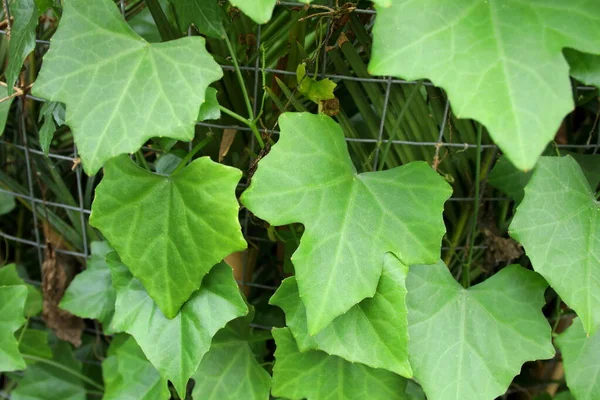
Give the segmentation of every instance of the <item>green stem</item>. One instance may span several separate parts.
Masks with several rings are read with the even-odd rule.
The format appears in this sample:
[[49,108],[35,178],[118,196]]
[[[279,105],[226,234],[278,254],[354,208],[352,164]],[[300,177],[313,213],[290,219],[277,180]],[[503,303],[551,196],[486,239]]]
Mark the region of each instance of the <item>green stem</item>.
[[242,92],[249,116],[249,120],[254,120],[254,116],[252,107],[243,76],[240,69],[235,51],[231,42],[228,35],[224,35],[224,37],[227,47],[232,59],[234,66],[237,78],[241,87]]
[[136,158],[143,168],[149,171],[150,169],[147,162],[141,149],[136,152]]
[[192,150],[184,157],[175,169],[170,175],[174,175],[184,168],[192,159],[196,153],[206,146],[206,145],[212,141],[214,133],[209,132],[205,138],[194,146]]
[[246,118],[245,118],[231,110],[223,106],[219,105],[219,109],[224,113],[228,115],[249,127],[255,136],[262,150],[264,147],[264,142],[255,122]]
[[23,354],[22,357],[29,360],[39,362],[62,370],[69,373],[87,383],[91,386],[102,391],[104,390],[104,387],[100,384],[91,379],[84,375],[74,370],[52,360],[47,359],[42,357],[32,356],[34,355]]
[[468,288],[470,285],[470,270],[473,257],[474,245],[478,220],[478,215],[480,203],[480,177],[481,173],[480,169],[481,165],[481,146],[483,126],[480,124],[477,131],[476,177],[475,182],[475,203],[469,245],[467,262],[464,266],[462,278],[463,287]]

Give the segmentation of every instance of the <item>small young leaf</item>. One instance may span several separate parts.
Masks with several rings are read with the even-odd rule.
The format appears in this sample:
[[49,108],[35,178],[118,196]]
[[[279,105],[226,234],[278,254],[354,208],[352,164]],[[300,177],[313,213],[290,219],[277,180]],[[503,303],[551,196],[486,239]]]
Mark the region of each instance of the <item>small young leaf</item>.
[[556,338],[556,342],[562,354],[566,377],[567,385],[577,400],[595,400],[600,399],[600,330],[589,337],[584,330],[581,320],[578,317],[567,330]]
[[206,93],[206,101],[202,105],[199,112],[198,117],[198,121],[213,120],[217,120],[221,118],[221,113],[219,108],[219,104],[217,98],[217,91],[215,88],[209,87]]
[[36,34],[35,30],[37,26],[40,13],[34,0],[11,0],[9,4],[9,8],[11,15],[14,19],[11,29],[8,53],[8,65],[5,72],[8,91],[9,95],[13,93],[13,87],[21,70],[25,59],[35,47],[36,41]]
[[27,296],[27,288],[22,285],[20,286],[0,286],[0,326],[3,326],[0,330],[0,372],[20,370],[25,369],[26,364],[19,352],[19,346],[14,334],[25,322],[24,313],[24,309]]
[[64,3],[64,10],[59,27],[53,38],[49,52],[45,55],[43,65],[33,90],[35,95],[51,100],[65,102],[67,109],[67,123],[72,130],[85,171],[89,174],[95,174],[108,159],[119,154],[136,152],[149,138],[164,136],[187,141],[193,138],[198,111],[205,98],[206,87],[222,77],[222,70],[206,51],[204,38],[188,37],[164,43],[150,44],[135,33],[124,21],[117,7],[112,0],[71,0]]
[[[60,341],[53,350],[54,355],[53,360],[56,364],[60,364],[62,368],[39,362],[29,366],[25,372],[24,376],[17,387],[11,394],[11,400],[55,399],[66,400],[86,400],[86,391],[83,382],[76,374],[81,374],[82,370],[81,363],[74,358],[70,345],[65,342]],[[69,372],[64,369],[67,369],[74,372]]]
[[430,400],[491,400],[504,393],[525,361],[553,358],[554,354],[551,338],[551,329],[541,310],[544,304],[544,294],[547,284],[540,276],[517,265],[506,267],[484,282],[466,290],[456,282],[442,261],[434,265],[412,265],[407,279],[410,340],[409,344],[410,360],[416,377]]
[[306,311],[300,299],[296,282],[294,277],[286,278],[269,303],[277,305],[285,311],[287,324],[293,335],[300,351],[320,350],[332,355],[341,357],[351,362],[358,362],[374,368],[382,368],[406,377],[412,377],[412,371],[408,359],[408,328],[405,283],[408,267],[402,264],[394,255],[387,253],[384,260],[384,266],[376,294],[371,298],[365,299],[337,318],[315,336],[309,336],[306,321]]
[[322,400],[333,399],[356,400],[409,400],[406,392],[407,380],[388,371],[375,369],[356,363],[349,362],[339,357],[329,355],[321,351],[314,351],[300,352],[289,328],[273,329],[273,336],[277,346],[275,354],[276,361],[273,370],[273,381],[272,396],[279,396],[292,400]]
[[600,55],[600,1],[586,0],[566,3],[562,0],[485,0],[423,0],[419,1],[395,0],[390,8],[379,8],[375,25],[372,58],[368,69],[374,74],[399,76],[409,80],[427,78],[446,90],[457,117],[477,119],[487,127],[492,137],[511,161],[521,170],[531,170],[549,142],[553,139],[565,115],[574,109],[569,73],[569,66],[562,52],[565,47]]
[[510,235],[523,245],[534,269],[544,277],[570,308],[574,309],[582,320],[586,332],[593,334],[600,324],[600,206],[577,162],[570,156],[564,157],[541,157],[531,179],[525,189],[525,197],[518,207],[510,227]]
[[113,251],[106,242],[93,242],[91,246],[91,250],[92,256],[88,259],[87,269],[77,275],[70,284],[60,302],[59,307],[79,317],[84,318],[96,319],[101,322],[106,333],[110,333],[110,322],[114,313],[114,309],[116,298],[116,293],[112,285],[111,273],[108,265],[105,260],[107,254]]
[[229,323],[224,329],[217,333],[213,339],[209,352],[203,358],[199,368],[193,376],[195,384],[192,394],[192,399],[199,400],[243,399],[248,400],[268,400],[271,384],[271,377],[267,372],[258,362],[248,342],[250,335],[248,323],[248,318],[239,318]]
[[140,348],[133,338],[129,337],[112,355],[106,358],[102,363],[102,372],[105,385],[105,392],[102,400],[168,400],[171,396],[168,387],[167,379],[163,379],[153,365],[148,361]]
[[8,193],[2,192],[0,192],[0,216],[3,215],[10,213],[16,207],[16,203],[14,195]]
[[335,98],[334,91],[337,85],[328,78],[318,80],[306,74],[306,64],[299,64],[296,72],[298,84],[298,91],[317,104],[324,100],[330,100]]
[[[141,281],[148,293],[168,318],[173,318],[192,293],[198,289],[203,278],[213,266],[229,254],[246,248],[238,217],[239,206],[235,194],[236,186],[241,177],[241,170],[215,163],[207,157],[197,159],[175,175],[165,176],[152,173],[139,167],[124,154],[109,161],[106,166],[104,178],[97,188],[89,224],[99,229],[116,250],[133,275]],[[129,188],[124,193],[123,187]]]
[[183,33],[187,33],[187,30],[190,25],[194,25],[200,33],[218,39],[224,37],[225,31],[221,21],[221,16],[220,7],[217,0],[168,0],[173,5],[179,26]]
[[[14,98],[10,98],[0,102],[0,137],[3,135],[11,106],[13,102]],[[9,96],[8,87],[0,86],[0,98],[4,98]]]
[[204,279],[201,286],[184,305],[174,319],[166,318],[145,290],[140,281],[132,276],[127,267],[121,263],[116,253],[111,253],[106,257],[111,269],[113,285],[118,293],[112,322],[113,330],[127,332],[134,337],[146,356],[164,378],[172,382],[180,396],[184,396],[188,380],[197,369],[203,357],[209,349],[212,337],[231,320],[246,315],[248,309],[233,278],[232,269],[225,263],[217,264]]
[[451,187],[425,162],[411,163],[388,171],[357,174],[349,156],[342,129],[329,116],[304,113],[285,113],[280,118],[281,136],[268,155],[261,160],[249,188],[243,193],[241,201],[250,211],[273,225],[284,225],[296,222],[302,222],[306,228],[299,247],[293,256],[299,293],[306,308],[309,334],[314,335],[363,299],[374,296],[382,271],[385,252],[393,252],[406,265],[435,262],[439,257],[441,239],[445,231],[442,215],[443,205],[451,194]]
[[584,53],[571,49],[565,49],[564,53],[570,66],[570,74],[578,80],[588,85],[593,85],[600,88],[600,55]]
[[36,287],[25,282],[18,274],[17,269],[15,264],[10,264],[0,268],[0,286],[17,286],[24,285],[27,289],[27,298],[24,311],[26,316],[31,317],[39,314],[42,310],[42,296],[40,290]]

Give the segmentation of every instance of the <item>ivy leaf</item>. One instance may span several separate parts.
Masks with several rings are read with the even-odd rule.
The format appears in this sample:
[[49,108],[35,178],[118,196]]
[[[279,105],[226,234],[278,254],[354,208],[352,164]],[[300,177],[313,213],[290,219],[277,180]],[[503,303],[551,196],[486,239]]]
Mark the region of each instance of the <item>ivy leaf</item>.
[[22,285],[20,286],[0,286],[0,324],[2,328],[0,331],[0,371],[12,371],[25,369],[26,364],[19,352],[19,346],[14,334],[25,322],[24,313],[24,309],[27,296],[27,288]]
[[7,70],[5,72],[8,91],[8,94],[12,94],[14,85],[21,71],[25,59],[32,51],[35,47],[36,43],[36,34],[35,30],[37,26],[39,18],[41,14],[34,0],[11,0],[9,4],[9,8],[11,15],[14,19],[11,29],[8,53],[9,53]]
[[217,98],[217,90],[209,86],[206,93],[206,101],[202,105],[199,112],[198,117],[198,121],[213,120],[217,120],[221,118],[221,113],[219,108],[219,104]]
[[579,52],[572,49],[565,49],[564,52],[565,56],[569,63],[570,67],[570,72],[573,77],[587,85],[592,85],[600,88],[600,55],[597,55]]
[[583,323],[586,332],[593,334],[600,324],[600,234],[600,207],[585,177],[576,161],[570,156],[564,157],[542,157],[534,171],[533,175],[525,189],[525,197],[518,207],[510,227],[510,235],[523,245],[534,269],[542,275],[568,305],[577,312]]
[[18,275],[16,264],[10,264],[0,268],[0,286],[19,286],[24,285],[27,289],[27,297],[24,310],[25,316],[31,317],[39,314],[42,310],[42,296],[38,288],[30,284],[26,284],[24,280]]
[[335,399],[356,400],[361,399],[380,400],[409,400],[406,394],[407,380],[388,371],[375,369],[356,363],[352,363],[336,356],[332,356],[320,351],[314,351],[300,352],[289,328],[278,329],[272,331],[277,347],[275,353],[275,364],[273,370],[273,382],[272,395],[292,400],[308,400]]
[[220,7],[217,0],[169,0],[173,6],[180,29],[185,33],[190,25],[194,25],[200,33],[218,39],[224,37],[225,31],[221,21],[221,16]]
[[86,400],[86,391],[82,381],[76,374],[82,375],[82,370],[81,363],[75,359],[68,343],[60,341],[57,345],[53,352],[54,354],[53,360],[55,364],[60,365],[60,367],[42,363],[38,363],[29,366],[25,372],[24,376],[17,387],[11,394],[11,400],[21,400],[48,399],[50,393],[53,399],[70,400]]
[[158,372],[154,367],[146,358],[143,352],[133,338],[129,337],[114,353],[103,361],[102,366],[103,379],[105,383],[105,392],[102,400],[152,400],[169,399],[171,396],[168,388],[168,384],[167,380],[162,378]]
[[62,18],[33,89],[35,95],[54,101],[65,102],[67,110],[66,123],[71,127],[86,173],[94,174],[113,156],[137,151],[151,137],[167,137],[188,141],[193,138],[198,111],[205,98],[205,91],[209,84],[221,78],[222,70],[206,51],[204,38],[188,37],[169,42],[149,44],[126,24],[113,0],[72,0],[65,3]]
[[[24,355],[32,355],[39,358],[52,359],[53,356],[52,351],[48,343],[48,330],[40,330],[28,328],[23,328],[25,332],[19,332],[16,337],[20,337],[19,348],[20,353]],[[27,358],[24,360],[29,364],[33,364],[37,362],[35,359]]]
[[113,330],[127,332],[134,337],[146,356],[165,379],[170,379],[180,396],[184,396],[188,380],[197,369],[203,357],[209,349],[212,337],[231,320],[246,315],[248,310],[234,279],[231,267],[224,263],[217,264],[204,279],[201,286],[184,305],[174,319],[166,318],[145,290],[140,281],[132,276],[127,267],[120,262],[117,254],[113,252],[107,256],[112,275],[112,281],[117,293],[114,316],[112,322]]
[[[242,174],[239,170],[213,162],[207,156],[197,159],[179,172],[169,176],[154,174],[137,166],[130,158],[124,155],[109,161],[105,168],[104,178],[97,188],[89,223],[99,229],[116,250],[133,275],[141,281],[148,293],[168,318],[174,318],[185,301],[198,289],[203,278],[213,266],[229,254],[246,248],[238,217],[239,205],[234,192]],[[124,193],[123,187],[129,188]]]
[[426,0],[422,1],[398,0],[391,7],[379,9],[374,30],[373,53],[369,68],[371,74],[399,76],[409,80],[427,78],[446,90],[457,117],[476,119],[487,127],[491,136],[514,165],[523,170],[530,170],[547,145],[554,137],[565,115],[574,108],[569,77],[569,66],[562,53],[563,48],[570,47],[589,53],[600,54],[600,23],[600,3],[595,0],[584,0],[565,6],[564,0],[459,0],[450,2],[443,0]]
[[382,272],[384,253],[393,252],[406,265],[435,262],[439,258],[440,244],[445,228],[442,218],[443,205],[451,193],[451,187],[425,162],[411,163],[388,171],[357,174],[348,153],[342,129],[330,117],[305,113],[285,113],[280,118],[281,135],[278,142],[260,162],[251,184],[241,197],[242,203],[254,214],[274,225],[284,225],[296,222],[304,223],[306,229],[298,249],[293,256],[299,292],[306,308],[309,334],[314,335],[363,299],[374,295]]
[[556,338],[556,342],[562,354],[566,377],[567,385],[577,400],[595,400],[600,398],[600,330],[590,336],[586,335],[581,319],[577,318],[567,330]]
[[116,292],[112,285],[111,273],[108,265],[105,260],[106,255],[114,250],[105,242],[93,242],[91,246],[91,256],[88,261],[86,270],[76,275],[69,285],[59,305],[59,307],[79,317],[99,320],[105,329],[106,333],[110,333],[110,322],[114,313],[114,309],[116,298]]
[[310,100],[317,104],[324,100],[335,99],[334,89],[336,88],[337,84],[332,81],[328,78],[319,80],[306,75],[306,64],[303,63],[298,65],[296,73],[299,84],[298,88],[299,92],[306,96]]
[[544,294],[547,284],[540,276],[517,265],[506,267],[484,282],[466,290],[456,282],[442,261],[430,266],[412,266],[407,280],[410,340],[409,344],[410,360],[416,377],[430,400],[471,400],[492,399],[504,393],[525,361],[553,358],[554,354],[551,338],[551,330],[541,310],[544,304]]
[[286,278],[269,303],[277,305],[285,311],[287,324],[293,335],[300,351],[320,350],[332,355],[341,357],[351,362],[358,362],[374,368],[382,368],[406,377],[412,377],[412,371],[408,359],[408,328],[405,284],[408,268],[393,255],[389,253],[385,254],[383,271],[374,298],[365,299],[353,307],[346,313],[338,317],[334,321],[315,336],[309,336],[306,321],[306,311],[300,299],[296,282],[294,277]]
[[209,352],[203,358],[199,368],[193,376],[195,383],[191,398],[198,400],[242,399],[247,400],[268,400],[271,386],[271,377],[267,372],[258,362],[248,342],[251,336],[247,317],[233,320],[223,329],[217,333],[213,339]]

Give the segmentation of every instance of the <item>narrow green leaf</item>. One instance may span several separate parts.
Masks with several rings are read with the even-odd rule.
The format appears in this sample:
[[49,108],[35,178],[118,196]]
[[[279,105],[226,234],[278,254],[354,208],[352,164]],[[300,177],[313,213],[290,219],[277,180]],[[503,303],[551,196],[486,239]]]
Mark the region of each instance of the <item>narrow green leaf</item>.
[[273,370],[273,382],[272,395],[292,400],[320,400],[333,399],[356,400],[409,400],[406,392],[407,380],[388,371],[375,369],[356,363],[352,363],[336,356],[332,356],[320,351],[314,351],[300,352],[289,328],[272,330],[277,346],[275,354],[276,361]]
[[121,344],[114,354],[106,358],[102,363],[102,372],[105,385],[105,392],[102,400],[158,400],[171,398],[167,380],[162,378],[158,372],[154,367],[146,358],[143,352],[133,338],[129,337],[125,342]]
[[241,197],[242,203],[256,215],[274,225],[284,225],[296,222],[304,223],[306,229],[298,249],[293,256],[299,292],[306,308],[309,334],[314,335],[363,299],[374,295],[382,272],[384,253],[393,252],[404,264],[432,263],[439,259],[441,239],[445,232],[442,216],[443,205],[451,194],[451,187],[425,162],[416,162],[386,171],[357,174],[349,156],[342,129],[329,116],[304,113],[285,113],[280,118],[281,136],[268,155],[261,160],[250,186]]
[[150,44],[134,32],[124,21],[116,5],[110,0],[71,0],[64,3],[64,10],[59,27],[53,38],[49,52],[45,55],[43,65],[33,90],[35,95],[51,100],[65,102],[67,110],[67,123],[72,130],[85,170],[88,174],[95,174],[108,159],[119,154],[136,152],[149,138],[162,136],[188,141],[193,138],[196,119],[208,85],[222,77],[222,70],[206,51],[204,38],[188,37],[164,43]]
[[111,269],[113,285],[118,293],[112,322],[113,330],[127,332],[134,337],[146,356],[164,378],[172,382],[180,396],[184,395],[188,380],[197,369],[203,357],[209,349],[212,337],[231,320],[246,315],[248,310],[233,276],[231,267],[224,263],[216,265],[203,281],[202,285],[183,306],[174,319],[166,318],[145,290],[140,281],[132,276],[127,267],[121,263],[116,253],[111,253],[106,257]]
[[446,90],[457,117],[476,119],[486,126],[491,136],[510,160],[521,170],[531,170],[548,143],[553,139],[563,119],[574,107],[569,76],[569,66],[562,52],[567,47],[594,54],[600,54],[600,3],[596,0],[584,0],[567,4],[562,0],[458,0],[449,2],[445,0],[395,0],[390,8],[379,8],[375,26],[372,57],[369,67],[370,72],[377,75],[390,75],[412,80],[428,78]]
[[[86,392],[83,382],[76,374],[82,375],[81,363],[74,358],[70,345],[62,341],[54,348],[54,352],[53,362],[62,366],[62,368],[39,362],[28,367],[22,379],[16,389],[11,392],[11,400],[32,400],[49,399],[72,400],[86,400]],[[64,368],[68,369],[74,373],[67,372]]]
[[407,280],[410,340],[409,344],[410,360],[416,377],[430,400],[491,400],[504,393],[525,361],[553,358],[554,350],[551,340],[551,329],[541,310],[544,304],[544,294],[547,284],[540,276],[517,265],[506,267],[484,282],[466,290],[456,282],[442,261],[436,264],[412,266]]
[[202,279],[214,265],[233,252],[243,250],[247,246],[242,234],[238,216],[239,205],[234,192],[242,174],[237,169],[213,162],[207,157],[199,158],[179,172],[170,176],[154,174],[137,166],[131,159],[124,155],[108,161],[103,180],[97,188],[89,224],[99,229],[116,250],[133,275],[141,281],[148,293],[168,318],[174,318],[181,307],[200,286]]
[[570,390],[574,395],[577,400],[595,400],[600,399],[600,331],[596,331],[593,335],[588,336],[585,331],[581,319],[577,318],[567,330],[556,338],[556,343],[562,354],[567,384]]
[[565,49],[564,53],[568,62],[569,62],[571,75],[581,82],[588,85],[593,85],[600,88],[600,55],[584,53],[571,49]]
[[534,171],[533,175],[525,189],[525,197],[518,207],[510,227],[510,235],[523,245],[534,269],[542,275],[568,305],[578,313],[587,332],[593,334],[600,324],[600,206],[577,162],[570,156],[564,157],[542,157]]
[[19,352],[18,343],[14,334],[25,322],[24,313],[24,309],[27,296],[27,288],[22,285],[20,286],[0,286],[0,325],[2,328],[0,331],[0,371],[12,371],[25,369],[26,364]]
[[217,0],[168,0],[173,5],[179,26],[182,32],[187,33],[189,25],[194,25],[200,33],[218,39],[224,37],[225,31],[221,21],[221,14],[220,7]]
[[263,367],[257,361],[247,340],[251,337],[247,318],[239,318],[229,323],[224,329],[217,333],[213,339],[209,352],[203,358],[199,368],[193,376],[195,384],[192,394],[192,399],[201,400],[242,399],[247,400],[268,400],[271,386],[271,377]]
[[106,242],[93,242],[91,246],[91,252],[92,256],[88,259],[87,269],[76,275],[69,285],[59,305],[59,307],[73,314],[82,318],[96,319],[101,322],[106,333],[110,333],[110,322],[114,313],[114,309],[116,298],[116,292],[113,287],[110,270],[105,258],[108,253],[113,251]]
[[293,277],[286,279],[269,302],[277,305],[285,311],[287,324],[293,335],[300,351],[318,350],[341,357],[352,362],[358,362],[374,368],[382,368],[406,377],[412,377],[412,371],[408,359],[408,328],[405,284],[408,267],[403,264],[392,254],[386,253],[384,261],[384,266],[375,297],[361,301],[346,313],[334,319],[332,323],[313,337],[308,334],[305,308],[300,299],[296,282]]
[[13,86],[17,79],[23,65],[25,59],[35,47],[36,41],[36,34],[35,30],[37,26],[40,13],[34,0],[11,0],[9,4],[9,8],[11,15],[14,19],[11,29],[8,53],[9,53],[8,64],[7,68],[5,72],[8,91],[9,95],[13,93]]
[[40,290],[34,286],[26,283],[18,274],[16,264],[10,264],[0,268],[0,286],[17,286],[24,285],[27,289],[27,297],[24,310],[26,316],[31,317],[39,314],[42,310],[42,296]]

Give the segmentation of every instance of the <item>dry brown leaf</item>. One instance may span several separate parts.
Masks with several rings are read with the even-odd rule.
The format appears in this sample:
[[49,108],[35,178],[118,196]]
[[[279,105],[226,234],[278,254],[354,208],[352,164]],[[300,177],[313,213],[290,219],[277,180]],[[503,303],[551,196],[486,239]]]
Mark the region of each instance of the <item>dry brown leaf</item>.
[[224,129],[222,139],[220,145],[218,161],[222,162],[224,158],[227,154],[235,138],[237,130],[233,129]]

